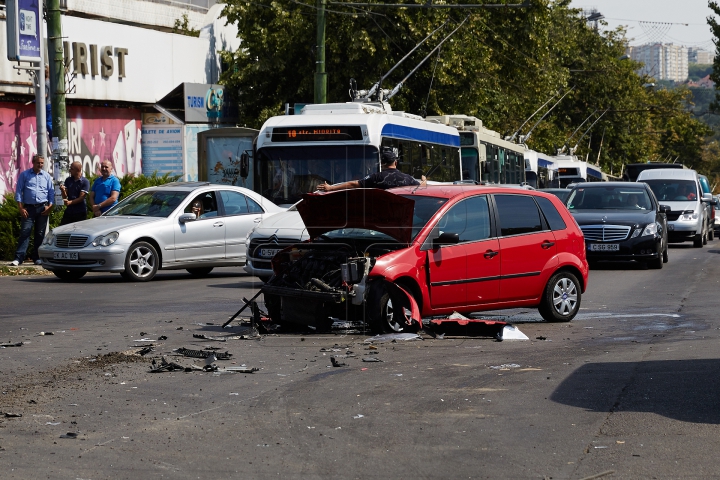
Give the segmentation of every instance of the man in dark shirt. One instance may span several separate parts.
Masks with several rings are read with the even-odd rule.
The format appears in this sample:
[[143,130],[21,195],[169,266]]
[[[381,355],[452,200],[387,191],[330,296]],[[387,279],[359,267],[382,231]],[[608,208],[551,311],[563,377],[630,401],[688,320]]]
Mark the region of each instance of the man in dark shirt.
[[70,166],[70,175],[60,187],[64,204],[67,207],[63,215],[60,225],[64,225],[87,219],[87,213],[86,196],[90,188],[89,181],[82,174],[82,163],[75,161]]
[[381,159],[382,171],[371,174],[359,180],[355,180],[342,183],[335,185],[329,185],[326,183],[318,185],[318,190],[327,192],[346,189],[361,188],[372,188],[387,189],[395,187],[405,186],[420,185],[418,181],[410,175],[403,173],[397,169],[397,156],[392,148],[388,147],[382,147],[381,154]]

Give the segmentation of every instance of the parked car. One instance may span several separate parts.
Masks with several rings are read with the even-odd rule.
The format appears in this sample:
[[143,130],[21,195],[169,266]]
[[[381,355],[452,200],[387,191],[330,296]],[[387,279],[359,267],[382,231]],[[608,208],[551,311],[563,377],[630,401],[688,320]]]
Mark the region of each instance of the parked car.
[[716,202],[717,203],[713,206],[715,211],[714,226],[715,233],[720,235],[720,213],[718,213],[718,210],[720,210],[720,196],[716,196],[712,198],[714,198]]
[[520,307],[537,307],[544,319],[555,322],[570,321],[577,313],[589,278],[582,233],[557,197],[536,191],[488,186],[440,185],[422,188],[404,187],[389,190],[359,189],[320,194],[305,194],[297,209],[312,240],[287,247],[273,257],[272,264],[275,275],[262,289],[269,315],[275,322],[308,325],[320,329],[329,328],[333,318],[349,320],[367,319],[373,331],[395,332],[411,329],[426,316]]
[[38,252],[44,267],[63,280],[77,280],[90,271],[119,272],[126,280],[150,281],[159,269],[185,269],[194,276],[208,275],[215,267],[244,265],[246,259],[245,240],[248,232],[265,217],[285,211],[260,195],[245,188],[197,182],[175,182],[138,191],[123,200],[99,217],[53,229],[46,237]]
[[[714,240],[715,209],[713,205],[710,202],[706,203],[706,208],[707,230],[708,240]],[[708,178],[704,175],[699,174],[698,178],[702,193],[703,193],[703,198],[707,196],[704,194],[710,194],[710,198],[714,200]]]
[[549,188],[547,189],[541,189],[537,190],[552,194],[556,196],[564,203],[569,195],[572,189],[566,188]]
[[295,204],[286,211],[265,219],[249,232],[246,240],[247,262],[244,268],[247,272],[260,278],[263,282],[267,282],[273,274],[271,261],[276,253],[288,246],[307,240],[309,237],[305,226]]
[[668,260],[668,236],[666,215],[671,207],[659,204],[648,184],[633,182],[592,182],[579,185],[572,190],[567,200],[566,204],[584,234],[588,261],[607,260],[634,260],[645,264],[650,268],[660,269]]
[[697,173],[693,170],[687,169],[656,169],[642,171],[638,176],[638,182],[643,182],[649,185],[659,203],[670,207],[671,211],[667,213],[668,229],[668,242],[673,243],[679,243],[687,241],[693,241],[693,247],[700,248],[707,243],[708,233],[707,210],[706,205],[715,203],[710,194],[702,194]]

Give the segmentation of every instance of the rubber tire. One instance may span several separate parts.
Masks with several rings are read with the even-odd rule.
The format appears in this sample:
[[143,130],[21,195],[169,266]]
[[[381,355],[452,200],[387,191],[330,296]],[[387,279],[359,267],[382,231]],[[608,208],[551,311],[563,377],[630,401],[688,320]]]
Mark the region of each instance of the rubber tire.
[[702,248],[704,244],[703,242],[703,238],[702,234],[696,234],[693,241],[693,247],[696,248]]
[[53,270],[53,274],[60,279],[64,281],[75,281],[81,279],[87,272],[87,270],[78,270],[72,269],[74,270]]
[[[582,293],[580,283],[575,275],[567,271],[560,271],[552,276],[548,282],[543,292],[538,310],[543,319],[549,322],[569,322],[574,318],[580,309]],[[572,288],[576,293],[576,301],[570,312],[564,315],[558,312],[555,307],[553,301],[553,296],[555,288],[563,280],[567,280],[572,283]]]
[[663,262],[662,255],[660,255],[657,259],[653,259],[648,261],[646,266],[650,269],[662,269],[663,267]]
[[713,241],[714,239],[714,228],[710,228],[706,231],[708,231],[707,236],[709,241]]
[[[159,267],[159,258],[156,249],[150,244],[142,241],[133,244],[130,248],[126,257],[125,264],[125,273],[130,281],[144,282],[149,281],[153,279],[157,272]],[[141,255],[144,259],[144,265],[141,265],[140,275],[132,269],[133,262],[138,260],[133,260],[133,257],[137,259],[136,255]],[[150,266],[149,272],[145,273],[146,265]]]
[[210,274],[214,267],[198,267],[196,268],[190,268],[186,269],[187,271],[192,277],[199,278],[205,277]]
[[[401,333],[405,331],[404,326],[404,319],[400,315],[400,311],[393,308],[392,299],[389,292],[385,290],[379,301],[379,305],[372,307],[375,309],[375,318],[373,322],[372,329],[376,333]],[[391,321],[388,316],[393,316]]]
[[662,259],[663,263],[668,263],[669,259],[667,242],[665,244],[664,250],[662,254]]
[[703,245],[707,245],[708,240],[708,236],[707,231],[704,231],[703,235],[702,240]]

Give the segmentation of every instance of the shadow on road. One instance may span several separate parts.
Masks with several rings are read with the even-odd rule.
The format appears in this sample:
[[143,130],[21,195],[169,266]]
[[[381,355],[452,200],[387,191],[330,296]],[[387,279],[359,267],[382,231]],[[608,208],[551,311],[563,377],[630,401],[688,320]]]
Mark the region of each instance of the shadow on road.
[[720,424],[720,409],[717,402],[720,397],[720,382],[715,381],[720,365],[720,359],[666,361],[591,363],[583,365],[562,382],[551,396],[551,400],[561,404],[583,408],[590,411],[605,412],[646,412],[685,422],[712,424]]
[[594,261],[590,266],[591,270],[647,270],[648,268],[645,264],[634,261]]

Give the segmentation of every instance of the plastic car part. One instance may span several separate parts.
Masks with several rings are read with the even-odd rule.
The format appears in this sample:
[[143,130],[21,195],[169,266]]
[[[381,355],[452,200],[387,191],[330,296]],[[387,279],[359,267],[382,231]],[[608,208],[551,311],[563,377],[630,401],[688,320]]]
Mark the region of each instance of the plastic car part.
[[492,337],[498,339],[502,339],[503,330],[507,323],[502,321],[498,321],[477,319],[460,319],[448,318],[446,319],[434,319],[427,322],[426,329],[431,329],[434,333],[455,336],[475,336]]

